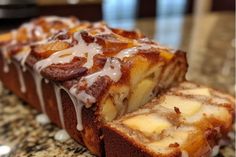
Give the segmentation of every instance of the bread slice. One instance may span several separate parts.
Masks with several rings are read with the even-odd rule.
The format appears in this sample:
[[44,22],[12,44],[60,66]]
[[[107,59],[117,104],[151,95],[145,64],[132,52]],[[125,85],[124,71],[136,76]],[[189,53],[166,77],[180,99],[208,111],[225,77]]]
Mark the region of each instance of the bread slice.
[[131,157],[156,156],[160,157],[165,156],[188,156],[192,157],[201,156],[210,156],[213,148],[219,144],[219,140],[226,138],[227,133],[230,131],[232,126],[234,113],[234,98],[207,87],[188,82],[184,82],[179,85],[170,89],[170,90],[158,98],[154,99],[150,103],[146,104],[143,108],[122,117],[103,126],[103,128],[105,147],[107,157]]
[[[14,49],[15,44],[8,45],[6,44],[2,45],[9,47],[8,51],[10,61],[8,72],[4,72],[4,69],[0,69],[0,78],[7,87],[31,105],[48,115],[53,122],[64,129],[77,141],[89,148],[90,151],[99,156],[103,156],[102,137],[100,126],[105,123],[111,121],[137,109],[161,92],[167,89],[172,85],[185,80],[185,74],[187,70],[187,65],[185,53],[181,51],[176,51],[163,47],[147,38],[138,31],[128,31],[110,28],[105,23],[98,23],[78,22],[76,26],[55,34],[46,39],[46,42],[39,42],[32,44],[23,44],[17,45],[18,49]],[[4,68],[4,55],[1,53],[0,66]],[[21,91],[23,85],[26,91]],[[22,32],[20,36],[26,36]],[[26,53],[25,47],[28,48]],[[20,55],[20,59],[16,58]],[[27,39],[31,37],[27,36]]]

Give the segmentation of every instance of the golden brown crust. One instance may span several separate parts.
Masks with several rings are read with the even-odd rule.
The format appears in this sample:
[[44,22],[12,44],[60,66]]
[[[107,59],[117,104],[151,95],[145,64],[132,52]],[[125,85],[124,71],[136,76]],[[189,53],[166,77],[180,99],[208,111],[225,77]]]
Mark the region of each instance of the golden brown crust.
[[123,133],[118,131],[118,130],[108,125],[104,125],[102,129],[104,135],[105,147],[106,157],[151,157],[181,157],[181,151],[178,149],[177,149],[170,154],[166,155],[160,154],[156,154],[153,152],[149,150],[143,145],[138,143],[134,140]]
[[77,61],[70,64],[64,65],[52,65],[42,70],[41,73],[44,77],[50,80],[59,81],[64,81],[73,79],[82,77],[83,76],[86,74],[87,74],[88,69],[81,67],[81,62],[79,61]]
[[104,135],[105,147],[106,157],[134,157],[132,156],[139,157],[152,157],[153,155],[154,154],[149,154],[149,152],[146,152],[145,149],[137,145],[136,146],[136,142],[130,141],[130,139],[125,136],[121,132],[121,135],[117,130],[105,125],[102,130]]

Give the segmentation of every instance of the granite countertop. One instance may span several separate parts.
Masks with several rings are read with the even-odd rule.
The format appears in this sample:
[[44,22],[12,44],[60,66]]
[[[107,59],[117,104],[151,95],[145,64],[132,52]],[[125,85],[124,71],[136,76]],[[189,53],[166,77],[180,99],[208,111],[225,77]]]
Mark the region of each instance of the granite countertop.
[[[157,40],[161,43],[170,47],[183,49],[188,52],[189,69],[187,77],[190,80],[210,86],[233,95],[235,94],[235,38],[235,31],[234,29],[235,17],[233,13],[215,13],[211,14],[207,14],[198,18],[190,16],[184,17],[174,17],[154,19],[143,19],[132,21],[132,27],[138,28],[148,36]],[[39,113],[29,106],[21,101],[13,94],[8,91],[0,83],[0,157],[1,157],[1,151],[6,151],[11,149],[10,157],[21,157],[25,156],[29,157],[38,156],[36,157],[57,156],[55,157],[74,156],[88,157],[92,156],[87,150],[78,144],[72,139],[70,139],[63,143],[54,140],[54,135],[60,129],[52,124],[47,124],[43,125],[38,123],[35,118]],[[234,143],[234,136],[235,130],[228,135],[231,137],[231,143],[220,150],[219,157],[234,157],[235,152]]]

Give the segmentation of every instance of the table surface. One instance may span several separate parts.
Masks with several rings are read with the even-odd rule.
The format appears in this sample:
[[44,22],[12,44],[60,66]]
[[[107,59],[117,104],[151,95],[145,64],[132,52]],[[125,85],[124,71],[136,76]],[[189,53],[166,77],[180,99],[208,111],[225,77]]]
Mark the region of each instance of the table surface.
[[[225,13],[213,13],[202,16],[169,17],[153,19],[153,18],[134,20],[110,21],[109,25],[127,28],[138,28],[149,37],[158,41],[162,44],[177,49],[181,49],[187,52],[189,67],[187,75],[187,79],[210,86],[233,95],[235,94],[235,31],[235,15],[232,13],[223,12]],[[15,157],[28,156],[55,156],[59,157],[68,156],[91,156],[89,152],[74,141],[75,140],[70,139],[63,143],[54,140],[54,135],[60,129],[52,124],[40,125],[35,119],[38,112],[22,102],[14,95],[0,85],[0,154],[1,152],[1,145],[8,145],[12,150],[9,156]],[[218,156],[233,157],[235,153],[233,141],[231,144],[221,149]]]

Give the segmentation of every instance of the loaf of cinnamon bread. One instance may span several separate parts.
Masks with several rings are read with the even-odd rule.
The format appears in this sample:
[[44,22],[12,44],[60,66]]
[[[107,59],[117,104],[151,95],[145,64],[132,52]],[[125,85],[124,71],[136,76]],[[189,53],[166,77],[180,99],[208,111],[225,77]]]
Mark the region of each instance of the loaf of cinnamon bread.
[[149,39],[138,31],[129,31],[118,29],[110,28],[105,24],[101,22],[96,23],[80,22],[73,18],[43,17],[23,25],[19,28],[8,33],[0,35],[1,52],[0,59],[0,78],[4,85],[25,101],[40,111],[48,115],[51,121],[67,131],[75,140],[84,145],[93,153],[99,156],[104,154],[101,126],[136,110],[160,93],[184,80],[187,69],[186,57],[184,52],[163,47]]

